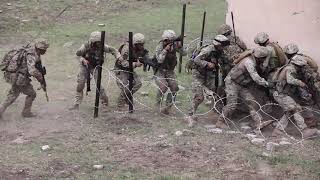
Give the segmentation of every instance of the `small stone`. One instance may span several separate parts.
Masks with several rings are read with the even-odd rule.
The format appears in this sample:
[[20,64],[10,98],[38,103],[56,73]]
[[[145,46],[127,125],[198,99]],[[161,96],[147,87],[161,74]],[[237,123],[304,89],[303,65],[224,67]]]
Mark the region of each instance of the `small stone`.
[[93,23],[95,21],[93,19],[89,19],[88,22]]
[[263,151],[262,156],[266,157],[270,157],[271,155],[268,153],[264,152]]
[[251,140],[257,137],[257,135],[253,134],[246,134],[246,137],[250,140]]
[[103,23],[97,25],[100,27],[105,27],[105,24],[101,24]]
[[226,134],[239,134],[241,132],[233,131],[226,131]]
[[281,141],[280,140],[279,145],[291,145],[293,143],[286,141]]
[[69,48],[74,44],[71,40],[70,42],[66,42],[63,46],[63,47],[68,48]]
[[211,148],[210,150],[214,152],[216,152],[216,148],[212,147]]
[[207,132],[217,134],[221,134],[223,132],[222,129],[218,128],[214,128],[212,129],[208,129]]
[[268,142],[266,145],[266,150],[269,151],[274,151],[275,147],[280,145],[277,143],[272,142]]
[[4,11],[0,10],[0,14],[1,13]]
[[24,19],[20,21],[24,23],[26,22],[29,22],[31,20],[29,19]]
[[29,141],[26,140],[22,138],[24,137],[18,137],[18,138],[12,141],[12,143],[19,144],[23,144]]
[[181,131],[176,131],[175,134],[176,136],[180,136],[184,133]]
[[204,127],[207,129],[211,129],[216,128],[216,125],[205,125]]
[[93,168],[97,170],[100,170],[104,168],[104,165],[94,165]]
[[242,129],[246,131],[251,129],[251,127],[246,125],[245,126],[241,126],[241,130]]
[[143,96],[148,96],[150,94],[147,92],[141,92],[140,94]]
[[178,85],[180,91],[184,91],[185,89],[186,88],[180,85]]
[[210,101],[205,102],[205,105],[208,106],[212,104],[212,103],[211,99]]
[[46,151],[50,149],[50,146],[49,145],[45,145],[40,148],[44,151]]
[[7,6],[11,6],[12,4],[11,3],[7,3]]
[[252,144],[259,145],[263,144],[265,141],[265,139],[259,138],[253,138],[251,141]]

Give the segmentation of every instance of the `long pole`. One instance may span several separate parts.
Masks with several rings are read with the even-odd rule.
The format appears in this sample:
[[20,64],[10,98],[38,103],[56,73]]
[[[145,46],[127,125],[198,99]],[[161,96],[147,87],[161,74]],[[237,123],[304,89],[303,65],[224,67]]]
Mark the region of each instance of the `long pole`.
[[132,94],[133,84],[133,33],[131,32],[129,32],[129,92],[130,92],[127,96],[129,100],[129,113],[133,113],[133,98]]
[[236,40],[237,39],[236,36],[235,25],[234,20],[234,16],[232,10],[231,12],[231,16],[232,20],[233,30],[234,35],[235,43],[237,43]]
[[[183,4],[182,20],[181,33],[181,44],[183,48],[184,41],[185,25],[186,8],[186,4]],[[180,52],[179,61],[179,73],[181,73],[182,67],[182,55]]]
[[206,10],[203,14],[202,30],[201,33],[200,44],[200,48],[203,44],[204,34],[206,19]]
[[100,93],[101,85],[101,81],[102,67],[104,60],[104,56],[105,38],[105,31],[102,31],[101,34],[100,46],[100,50],[99,59],[97,67],[98,74],[97,81],[96,95],[95,102],[94,114],[94,118],[96,118],[98,117],[99,105]]

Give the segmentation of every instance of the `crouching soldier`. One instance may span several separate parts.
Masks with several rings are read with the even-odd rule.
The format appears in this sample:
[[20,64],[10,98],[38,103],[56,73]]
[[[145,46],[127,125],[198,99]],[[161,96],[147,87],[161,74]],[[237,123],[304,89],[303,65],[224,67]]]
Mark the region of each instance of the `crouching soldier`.
[[[77,50],[76,54],[79,58],[79,64],[80,68],[79,72],[77,76],[77,83],[75,100],[74,105],[68,110],[78,110],[81,103],[83,99],[83,91],[86,83],[87,81],[87,87],[89,86],[90,88],[90,77],[94,72],[94,79],[96,80],[98,73],[99,72],[95,69],[98,64],[99,56],[100,52],[101,36],[101,32],[97,31],[91,33],[89,41],[84,44]],[[122,59],[121,55],[120,54],[115,48],[111,47],[112,46],[105,45],[104,50],[105,53],[111,53],[117,60]],[[101,87],[100,92],[101,103],[106,106],[108,106],[108,98],[103,87]]]
[[246,57],[239,62],[235,67],[231,69],[225,80],[226,89],[227,105],[223,107],[222,111],[223,115],[219,119],[216,125],[221,128],[229,128],[225,125],[229,123],[223,118],[230,117],[235,112],[237,104],[238,99],[242,98],[241,99],[245,101],[244,103],[248,106],[250,114],[252,118],[255,122],[257,128],[260,123],[262,119],[260,114],[257,112],[258,108],[257,104],[254,102],[255,100],[254,96],[250,93],[249,87],[255,83],[261,86],[269,87],[268,82],[257,73],[257,69],[259,66],[265,59],[268,55],[268,49],[264,47],[258,47],[253,50],[252,54]]
[[299,51],[298,50],[297,46],[291,45],[285,47],[285,51],[290,59],[290,63],[279,71],[276,78],[276,91],[272,94],[275,100],[284,111],[284,114],[279,121],[276,126],[272,134],[273,136],[284,135],[285,129],[288,124],[289,118],[293,117],[296,123],[298,128],[301,130],[303,138],[309,138],[313,136],[317,135],[317,130],[308,128],[302,115],[302,109],[300,105],[296,102],[295,98],[299,97],[304,99],[305,98],[311,98],[311,94],[309,94],[304,90],[308,86],[302,80],[303,76],[301,73],[303,72],[303,68],[307,65],[307,61],[301,56],[295,54]]
[[[121,46],[119,50],[123,58],[124,59],[121,58],[115,62],[115,74],[118,79],[117,80],[117,84],[121,91],[119,96],[118,99],[118,107],[120,110],[124,109],[126,104],[128,105],[129,104],[129,100],[128,98],[130,93],[129,88],[129,45],[130,44],[126,43]],[[149,61],[150,59],[148,51],[144,47],[145,42],[145,38],[143,34],[139,33],[133,35],[133,68],[141,67],[143,62]],[[133,84],[132,95],[136,92],[141,88],[142,84],[138,76],[134,71],[133,73]]]
[[169,112],[173,104],[174,99],[178,90],[179,90],[178,84],[176,80],[176,75],[174,71],[177,64],[177,52],[183,55],[183,56],[187,55],[186,50],[182,47],[181,42],[173,30],[165,30],[162,35],[162,39],[156,49],[156,57],[158,64],[158,68],[155,73],[156,79],[156,83],[159,89],[157,94],[156,105],[160,105],[164,94],[167,92],[169,87],[170,91],[167,96],[165,107],[160,111],[165,114],[169,114]]
[[220,63],[220,58],[222,53],[223,47],[229,45],[229,39],[222,35],[217,35],[211,44],[203,47],[200,52],[193,60],[195,67],[192,71],[193,82],[192,83],[192,88],[194,96],[193,97],[192,107],[189,111],[188,115],[190,115],[185,118],[188,122],[189,127],[192,127],[196,118],[194,115],[197,111],[198,107],[204,100],[204,87],[208,88],[209,90],[216,91],[218,85],[216,80],[219,76],[218,67]]
[[20,93],[27,95],[22,113],[22,117],[33,117],[36,115],[31,112],[33,102],[36,97],[36,93],[31,83],[31,76],[37,79],[40,83],[43,89],[46,88],[43,71],[39,69],[39,65],[41,62],[41,56],[45,54],[49,44],[47,40],[40,38],[41,39],[36,39],[34,44],[30,44],[26,46],[19,49],[13,50],[6,54],[1,65],[4,66],[1,71],[4,71],[4,78],[7,83],[11,84],[11,88],[5,100],[0,106],[0,118],[4,112],[18,97]]

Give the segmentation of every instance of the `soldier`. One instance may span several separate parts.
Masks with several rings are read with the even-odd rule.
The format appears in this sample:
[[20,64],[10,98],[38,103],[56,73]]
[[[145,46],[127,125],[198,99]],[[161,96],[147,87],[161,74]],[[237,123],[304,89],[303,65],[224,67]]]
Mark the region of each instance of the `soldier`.
[[192,71],[193,82],[192,83],[192,87],[194,95],[193,98],[193,104],[186,119],[188,122],[189,128],[193,126],[195,118],[194,115],[199,105],[203,102],[204,98],[203,90],[204,92],[204,87],[206,87],[210,90],[214,91],[217,89],[217,85],[215,81],[217,75],[218,77],[219,75],[216,70],[220,63],[220,59],[222,52],[223,48],[229,44],[229,39],[222,35],[217,35],[213,41],[211,45],[207,45],[202,48],[200,52],[193,60],[195,67]]
[[[125,106],[125,104],[129,104],[129,101],[128,96],[130,92],[129,89],[129,55],[129,45],[130,44],[126,43],[121,46],[119,50],[123,58],[116,61],[115,66],[115,72],[117,79],[118,77],[117,84],[118,86],[121,90],[118,100],[118,108],[122,110]],[[139,33],[133,35],[133,68],[141,67],[142,66],[142,62],[148,61],[148,59],[150,59],[148,51],[144,48],[145,38],[143,34]],[[133,86],[132,93],[136,92],[141,88],[142,84],[137,74],[134,71],[133,76]]]
[[[37,68],[37,64],[41,62],[41,56],[45,54],[47,49],[50,45],[46,39],[39,38],[41,39],[36,39],[34,44],[31,44],[20,49],[15,51],[15,55],[10,57],[12,59],[8,59],[8,65],[3,69],[4,73],[4,77],[7,83],[11,84],[11,88],[5,100],[0,106],[0,118],[4,112],[18,97],[20,93],[27,95],[25,102],[24,108],[22,112],[22,116],[27,118],[36,116],[31,111],[32,106],[33,102],[36,97],[36,93],[31,83],[30,77],[32,76],[37,79],[37,81],[41,83],[42,88],[45,88],[44,81],[41,71]],[[9,56],[5,56],[5,58],[9,58]]]
[[178,84],[176,81],[176,75],[174,71],[177,64],[177,58],[176,53],[178,52],[184,56],[187,55],[187,51],[181,46],[181,42],[177,40],[178,38],[173,30],[165,30],[162,35],[162,39],[156,49],[156,57],[158,64],[158,68],[155,73],[156,79],[156,83],[159,88],[157,95],[156,104],[160,105],[163,96],[167,91],[169,87],[170,91],[167,96],[165,109],[164,107],[161,112],[168,115],[173,103],[176,93],[179,89]]
[[[224,35],[225,36],[229,39],[230,43],[230,45],[225,47],[224,49],[224,53],[228,59],[229,61],[230,70],[233,67],[231,67],[234,60],[238,58],[240,53],[244,52],[247,48],[246,44],[237,36],[235,38],[232,32],[233,32],[230,26],[226,24],[222,24],[218,29],[218,34]],[[229,72],[228,70],[227,74]]]
[[[76,53],[77,56],[80,57],[79,60],[80,70],[77,77],[77,83],[75,100],[74,105],[68,110],[78,110],[83,98],[83,90],[85,86],[85,84],[90,76],[94,71],[97,65],[97,63],[99,56],[101,36],[101,32],[97,31],[91,33],[89,41],[88,41],[79,48]],[[116,59],[121,61],[122,58],[119,52],[114,48],[110,46],[106,45],[105,45],[104,49],[105,53],[111,53]],[[100,92],[101,103],[106,106],[108,106],[108,98],[103,87],[101,87]],[[99,71],[95,71],[94,78],[96,80],[98,72]]]
[[257,110],[254,97],[250,92],[249,88],[254,82],[261,86],[269,87],[269,83],[257,73],[257,69],[260,63],[262,63],[268,55],[268,49],[264,47],[257,47],[250,56],[248,56],[243,59],[233,68],[231,70],[227,76],[225,80],[226,87],[227,101],[227,105],[223,107],[222,112],[224,116],[220,117],[216,125],[222,128],[227,128],[224,122],[223,117],[229,117],[233,114],[236,109],[237,101],[239,97],[244,100],[249,109],[250,114],[252,118],[255,122],[257,127],[261,121],[261,117]]
[[267,79],[269,79],[271,76],[277,69],[278,68],[288,63],[288,60],[285,54],[277,42],[270,42],[268,33],[263,32],[261,32],[257,34],[254,39],[254,42],[260,46],[265,47],[268,49],[269,53],[268,57],[265,60],[261,65],[260,70],[261,68],[261,76]]
[[277,124],[272,134],[274,136],[283,135],[286,128],[288,124],[288,118],[293,117],[298,127],[302,132],[302,138],[309,138],[317,134],[317,129],[309,129],[305,123],[305,121],[301,113],[302,109],[300,105],[292,98],[296,96],[301,96],[301,90],[299,93],[299,89],[303,89],[308,86],[304,82],[300,80],[301,78],[300,74],[301,70],[308,63],[305,59],[300,56],[294,55],[297,49],[288,47],[286,52],[290,58],[290,62],[287,66],[282,69],[277,78],[276,90],[273,94],[275,101],[282,107],[284,111],[284,115],[282,116],[280,120]]

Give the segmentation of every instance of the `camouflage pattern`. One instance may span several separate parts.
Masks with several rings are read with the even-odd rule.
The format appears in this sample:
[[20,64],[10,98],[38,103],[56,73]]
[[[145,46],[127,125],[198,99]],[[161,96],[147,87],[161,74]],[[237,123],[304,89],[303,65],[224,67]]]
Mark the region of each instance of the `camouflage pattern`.
[[[89,41],[84,44],[77,50],[76,55],[81,58],[79,58],[79,72],[77,76],[77,83],[75,100],[74,104],[77,105],[81,104],[81,103],[83,99],[83,92],[85,85],[87,81],[88,73],[93,74],[95,67],[96,66],[92,67],[89,71],[88,69],[82,62],[87,53],[91,53],[95,55],[93,56],[99,57],[99,50],[97,49],[92,48],[91,43],[94,40],[92,36],[90,41]],[[110,46],[106,45],[104,49],[105,53],[111,53],[117,60],[121,57],[120,53],[114,48]],[[103,87],[104,86],[101,86],[100,95],[101,101],[102,99],[101,103],[107,105],[108,101],[108,98]],[[98,71],[95,71],[94,78],[96,80]]]
[[167,51],[164,47],[163,41],[160,41],[159,45],[156,48],[156,58],[159,64],[158,70],[157,70],[155,74],[156,78],[156,84],[158,85],[159,89],[157,94],[157,98],[156,100],[157,104],[160,104],[163,96],[167,91],[169,87],[170,91],[172,92],[168,94],[166,101],[166,106],[170,108],[172,105],[173,97],[175,97],[176,92],[179,90],[177,81],[176,80],[176,75],[174,71],[175,67],[177,64],[177,52],[183,55],[183,56],[187,55],[187,51],[183,48],[179,48],[179,49],[175,47],[169,51]]
[[162,40],[173,40],[177,38],[175,37],[177,37],[175,32],[172,30],[165,30],[162,35]]
[[261,121],[261,117],[259,113],[255,111],[259,108],[256,105],[254,96],[251,93],[249,89],[253,82],[257,84],[266,87],[270,86],[266,80],[259,76],[256,69],[257,67],[257,63],[253,57],[249,56],[243,60],[232,69],[228,75],[225,80],[227,99],[227,104],[222,111],[225,116],[228,117],[234,113],[236,109],[239,98],[241,98],[249,108],[250,114],[254,121],[257,123]]
[[43,38],[39,38],[35,40],[35,47],[39,49],[45,50],[49,48],[49,44],[47,40]]
[[218,31],[217,29],[218,34],[226,35],[232,33],[232,30],[230,26],[226,24],[222,24],[218,29]]
[[290,54],[295,54],[299,52],[299,49],[297,45],[292,43],[287,45],[284,47],[284,52],[287,54],[292,55]]
[[269,35],[268,34],[264,32],[261,32],[259,33],[255,36],[254,41],[256,44],[262,44],[266,43],[269,39]]
[[307,126],[304,121],[304,119],[300,112],[302,110],[300,105],[292,98],[298,95],[299,96],[302,94],[298,94],[298,89],[299,87],[304,88],[305,84],[302,80],[301,80],[297,78],[302,78],[299,73],[301,69],[298,69],[298,66],[297,66],[292,63],[289,63],[283,70],[285,74],[283,79],[278,79],[276,86],[276,90],[273,94],[274,99],[283,109],[285,113],[278,123],[276,128],[280,130],[284,130],[287,126],[289,117],[293,116],[295,121],[296,121],[297,125],[300,129],[305,129]]
[[[127,43],[122,46],[121,51],[122,59],[118,59],[115,64],[115,74],[118,79],[117,80],[117,84],[118,86],[121,90],[118,100],[118,106],[121,107],[126,103],[128,104],[128,96],[130,92],[129,89],[129,44]],[[133,61],[134,61],[133,65],[137,62],[139,58],[144,59],[150,59],[148,51],[146,49],[140,50],[135,49],[137,48],[133,48]],[[133,94],[139,90],[141,88],[142,84],[138,76],[134,71],[133,76],[133,87],[132,92]],[[140,43],[141,41],[141,37],[139,42]],[[137,42],[137,40],[134,41]]]
[[193,79],[192,84],[193,99],[192,106],[189,111],[189,115],[192,116],[196,111],[199,105],[203,102],[204,98],[204,93],[203,95],[204,87],[206,87],[214,92],[216,87],[215,84],[215,79],[217,75],[216,70],[215,68],[210,70],[208,69],[207,68],[208,63],[212,63],[216,65],[220,64],[219,63],[218,58],[219,60],[219,55],[215,47],[211,44],[212,45],[207,45],[202,48],[199,54],[195,57],[193,61],[195,66],[193,70],[192,71],[192,75]]
[[[27,95],[24,108],[22,112],[22,116],[27,116],[31,114],[32,103],[36,97],[36,93],[31,83],[30,77],[32,76],[38,80],[41,84],[43,81],[42,74],[36,67],[36,63],[41,61],[40,55],[37,53],[35,45],[33,45],[26,49],[26,57],[21,60],[21,64],[18,68],[16,72],[12,72],[6,71],[4,73],[4,78],[7,83],[11,84],[11,88],[8,93],[6,98],[0,107],[0,117],[4,111],[17,99],[20,93]],[[17,60],[16,58],[12,60]]]

